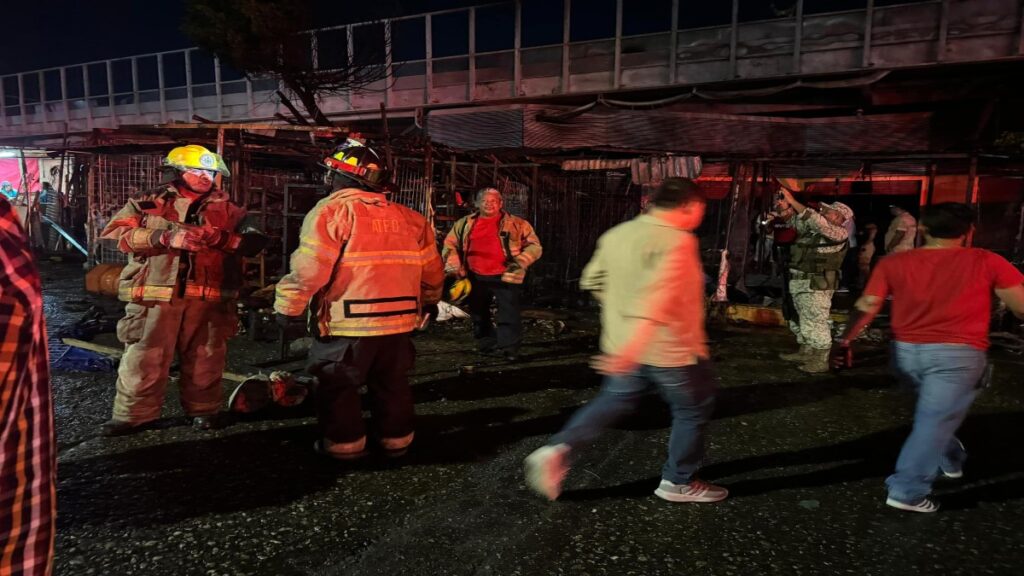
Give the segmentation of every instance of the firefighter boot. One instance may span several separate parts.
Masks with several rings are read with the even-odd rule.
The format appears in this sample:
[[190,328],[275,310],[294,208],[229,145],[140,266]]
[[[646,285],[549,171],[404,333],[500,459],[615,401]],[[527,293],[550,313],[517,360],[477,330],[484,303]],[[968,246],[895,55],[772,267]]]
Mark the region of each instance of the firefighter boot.
[[230,419],[228,414],[220,413],[214,413],[214,414],[194,416],[192,422],[192,429],[199,431],[208,431],[221,429],[231,424]]
[[100,435],[106,437],[111,437],[128,435],[148,429],[152,422],[138,423],[114,419],[110,419],[102,424],[100,428]]
[[805,345],[801,345],[797,351],[790,353],[784,353],[779,355],[779,358],[785,361],[802,363],[807,361],[812,350],[811,346]]
[[826,373],[830,371],[829,360],[830,348],[822,349],[817,349],[811,348],[808,356],[806,360],[799,368],[801,371],[812,374],[817,374]]

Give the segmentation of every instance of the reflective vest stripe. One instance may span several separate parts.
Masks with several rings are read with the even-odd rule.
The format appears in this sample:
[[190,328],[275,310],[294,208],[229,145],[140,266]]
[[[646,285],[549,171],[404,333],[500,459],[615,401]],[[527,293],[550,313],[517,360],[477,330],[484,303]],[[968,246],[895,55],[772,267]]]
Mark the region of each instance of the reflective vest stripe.
[[[119,298],[123,301],[144,301],[148,300],[159,301],[170,301],[174,296],[174,286],[136,286],[120,288],[118,292]],[[211,301],[222,301],[228,299],[233,299],[237,297],[237,291],[226,291],[213,287],[206,287],[193,284],[188,284],[185,289],[184,298]]]
[[417,297],[395,297],[371,299],[343,299],[344,315],[345,319],[359,318],[386,317],[404,315],[419,315],[419,305]]

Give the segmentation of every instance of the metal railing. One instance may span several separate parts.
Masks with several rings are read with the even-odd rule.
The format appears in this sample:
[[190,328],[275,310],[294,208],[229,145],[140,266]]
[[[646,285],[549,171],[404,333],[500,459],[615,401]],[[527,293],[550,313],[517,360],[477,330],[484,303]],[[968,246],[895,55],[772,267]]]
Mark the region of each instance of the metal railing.
[[[572,9],[594,9],[579,0],[564,0],[561,43],[524,46],[522,4],[519,0],[307,31],[311,67],[328,67],[357,63],[385,67],[385,79],[361,91],[325,98],[323,108],[328,115],[377,110],[381,101],[391,108],[403,108],[678,85],[942,63],[1024,58],[1024,20],[1018,0],[977,0],[970,2],[930,0],[880,7],[867,0],[865,9],[804,15],[803,0],[797,1],[793,17],[745,22],[739,19],[739,0],[733,0],[731,23],[694,29],[680,27],[681,0],[672,0],[672,15],[664,30],[624,36],[624,0],[616,0],[614,36],[582,41],[572,40]],[[0,77],[0,136],[52,134],[118,125],[191,120],[195,114],[214,121],[271,120],[280,109],[274,92],[281,87],[275,78],[249,78],[224,66],[219,59],[192,48],[17,73]],[[493,19],[495,8],[513,12],[511,47],[488,51],[476,51],[480,18]],[[434,24],[440,17],[464,16],[467,30],[464,53],[435,56]],[[395,62],[394,28],[422,26],[422,55]],[[359,51],[375,55],[362,62]]]

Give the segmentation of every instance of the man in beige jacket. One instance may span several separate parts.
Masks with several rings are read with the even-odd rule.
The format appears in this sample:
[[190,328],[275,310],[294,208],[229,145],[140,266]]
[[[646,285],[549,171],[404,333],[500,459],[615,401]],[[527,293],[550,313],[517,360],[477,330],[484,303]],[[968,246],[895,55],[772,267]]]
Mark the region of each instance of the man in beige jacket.
[[599,239],[598,246],[581,279],[581,288],[592,291],[602,304],[601,356],[595,359],[594,367],[605,376],[603,387],[596,398],[574,414],[563,430],[525,460],[527,483],[535,491],[552,500],[557,498],[569,466],[570,455],[593,441],[604,430],[635,410],[643,397],[654,388],[669,405],[673,418],[668,457],[656,495],[672,502],[714,502],[726,498],[728,491],[694,478],[703,458],[706,425],[712,413],[716,391],[711,374],[704,324],[704,279],[699,253],[699,240],[693,232],[700,224],[705,210],[705,196],[695,181],[669,177],[652,196],[650,211],[611,229]]

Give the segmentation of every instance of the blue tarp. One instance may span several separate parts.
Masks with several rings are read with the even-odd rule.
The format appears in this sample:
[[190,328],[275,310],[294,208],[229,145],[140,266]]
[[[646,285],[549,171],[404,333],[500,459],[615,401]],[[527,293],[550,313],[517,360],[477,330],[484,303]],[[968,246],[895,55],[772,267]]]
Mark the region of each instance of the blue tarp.
[[117,362],[113,359],[98,353],[73,347],[68,347],[57,359],[52,361],[52,368],[56,370],[97,372],[113,372],[116,368]]

